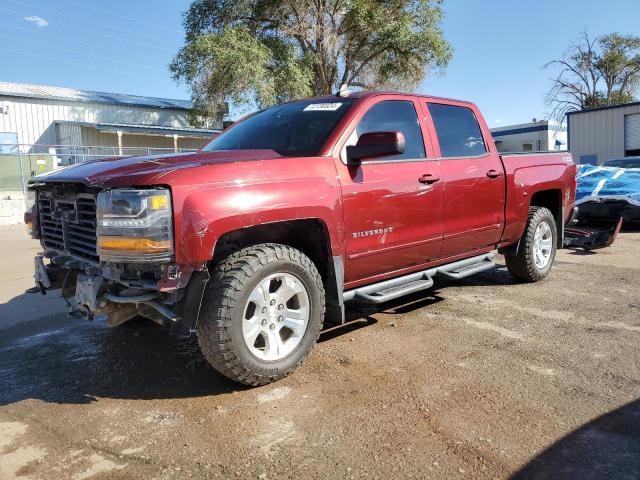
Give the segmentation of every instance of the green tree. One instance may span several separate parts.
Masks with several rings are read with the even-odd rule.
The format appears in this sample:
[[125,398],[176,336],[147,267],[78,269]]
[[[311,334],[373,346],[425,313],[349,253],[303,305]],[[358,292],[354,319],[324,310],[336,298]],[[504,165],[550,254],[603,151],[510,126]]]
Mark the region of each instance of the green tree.
[[205,117],[217,114],[225,102],[240,106],[256,103],[260,107],[306,96],[333,93],[343,84],[367,89],[390,88],[413,89],[422,81],[427,73],[444,69],[453,55],[440,27],[443,16],[440,0],[194,0],[184,17],[185,43],[170,65],[175,80],[185,82],[190,86],[197,116]]
[[633,101],[640,85],[640,37],[614,33],[590,39],[588,33],[583,33],[578,40],[562,58],[548,63],[545,67],[558,68],[557,74],[552,80],[552,86],[547,96],[547,102],[554,108],[550,116],[561,121],[567,112],[602,106],[618,104]]

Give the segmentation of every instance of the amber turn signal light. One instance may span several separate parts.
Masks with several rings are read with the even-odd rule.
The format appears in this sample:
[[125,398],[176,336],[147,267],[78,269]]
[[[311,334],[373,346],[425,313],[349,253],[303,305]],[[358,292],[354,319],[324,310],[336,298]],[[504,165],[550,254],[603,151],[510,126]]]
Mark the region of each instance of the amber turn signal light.
[[102,236],[98,238],[98,248],[103,250],[126,251],[145,253],[156,253],[169,252],[171,249],[171,242],[167,240],[158,241],[147,238],[140,238],[108,236]]

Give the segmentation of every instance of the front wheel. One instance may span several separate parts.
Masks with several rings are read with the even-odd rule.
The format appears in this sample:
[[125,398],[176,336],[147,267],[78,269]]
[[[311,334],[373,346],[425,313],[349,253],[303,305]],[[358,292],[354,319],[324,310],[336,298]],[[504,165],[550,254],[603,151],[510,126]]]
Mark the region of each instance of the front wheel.
[[528,282],[540,281],[547,276],[552,266],[557,251],[557,230],[554,215],[545,207],[531,207],[529,211],[527,225],[515,254],[509,254],[505,255],[506,264],[509,271],[517,279]]
[[309,354],[318,339],[324,318],[325,300],[324,290],[320,274],[311,260],[301,252],[291,247],[275,244],[264,244],[244,249],[230,256],[215,267],[209,284],[206,289],[197,326],[198,341],[206,358],[220,373],[238,382],[254,386],[267,384],[284,377],[297,368]]

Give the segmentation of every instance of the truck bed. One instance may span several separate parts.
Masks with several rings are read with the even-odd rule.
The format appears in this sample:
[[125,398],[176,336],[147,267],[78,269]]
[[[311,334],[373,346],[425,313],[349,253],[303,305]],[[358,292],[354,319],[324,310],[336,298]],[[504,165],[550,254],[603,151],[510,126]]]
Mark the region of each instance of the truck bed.
[[[553,190],[561,198],[560,204],[572,207],[575,199],[576,167],[569,152],[561,152],[509,153],[500,155],[506,177],[505,227],[501,241],[502,246],[518,240],[522,234],[526,224],[528,208],[532,198],[537,192]],[[566,221],[570,218],[572,208],[565,207],[561,217]]]

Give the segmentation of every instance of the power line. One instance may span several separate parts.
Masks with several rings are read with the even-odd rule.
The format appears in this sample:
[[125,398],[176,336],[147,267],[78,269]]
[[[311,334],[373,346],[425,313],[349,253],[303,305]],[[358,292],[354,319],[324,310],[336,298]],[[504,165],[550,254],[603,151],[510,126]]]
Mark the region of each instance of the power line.
[[[49,33],[39,30],[37,30],[38,35],[48,36],[49,37],[71,42],[75,44],[88,46],[94,48],[102,49],[120,54],[124,54],[141,58],[145,59],[149,59],[148,55],[137,54],[135,53],[120,49],[109,48],[102,45],[81,41],[74,39],[53,34]],[[33,29],[22,27],[15,25],[4,24],[0,24],[0,26],[25,31],[29,33],[33,33]]]
[[92,10],[111,15],[121,18],[159,28],[165,29],[165,30],[177,33],[184,33],[180,30],[177,30],[167,26],[132,17],[100,8],[80,2],[78,2],[71,0],[62,0],[70,4],[84,7]]
[[70,19],[93,24],[123,32],[129,35],[136,35],[148,38],[152,40],[168,43],[174,43],[167,39],[133,31],[132,30],[110,25],[105,24],[101,22],[90,20],[60,12],[42,7],[17,0],[6,0],[12,3],[41,10],[56,15],[63,16]]
[[157,68],[140,65],[132,62],[128,62],[124,60],[120,60],[93,54],[87,53],[77,50],[66,48],[58,47],[39,42],[36,42],[2,34],[0,32],[0,37],[10,39],[43,47],[50,48],[61,51],[94,58],[100,60],[118,63],[129,66],[157,72]]
[[[137,45],[142,46],[148,49],[155,49],[173,54],[175,52],[167,48],[161,47],[143,42],[117,36],[79,27],[75,25],[63,22],[56,21],[56,24],[62,26],[95,35]],[[23,17],[28,15],[26,13],[0,7],[0,10],[21,16]]]
[[65,59],[51,57],[30,52],[23,52],[5,48],[0,46],[0,51],[4,51],[15,54],[30,56],[52,61],[64,63],[84,68],[91,68],[119,75],[120,76],[129,76],[151,81],[157,81],[154,78],[125,71],[126,72],[106,68],[94,65],[88,65],[70,61]]

